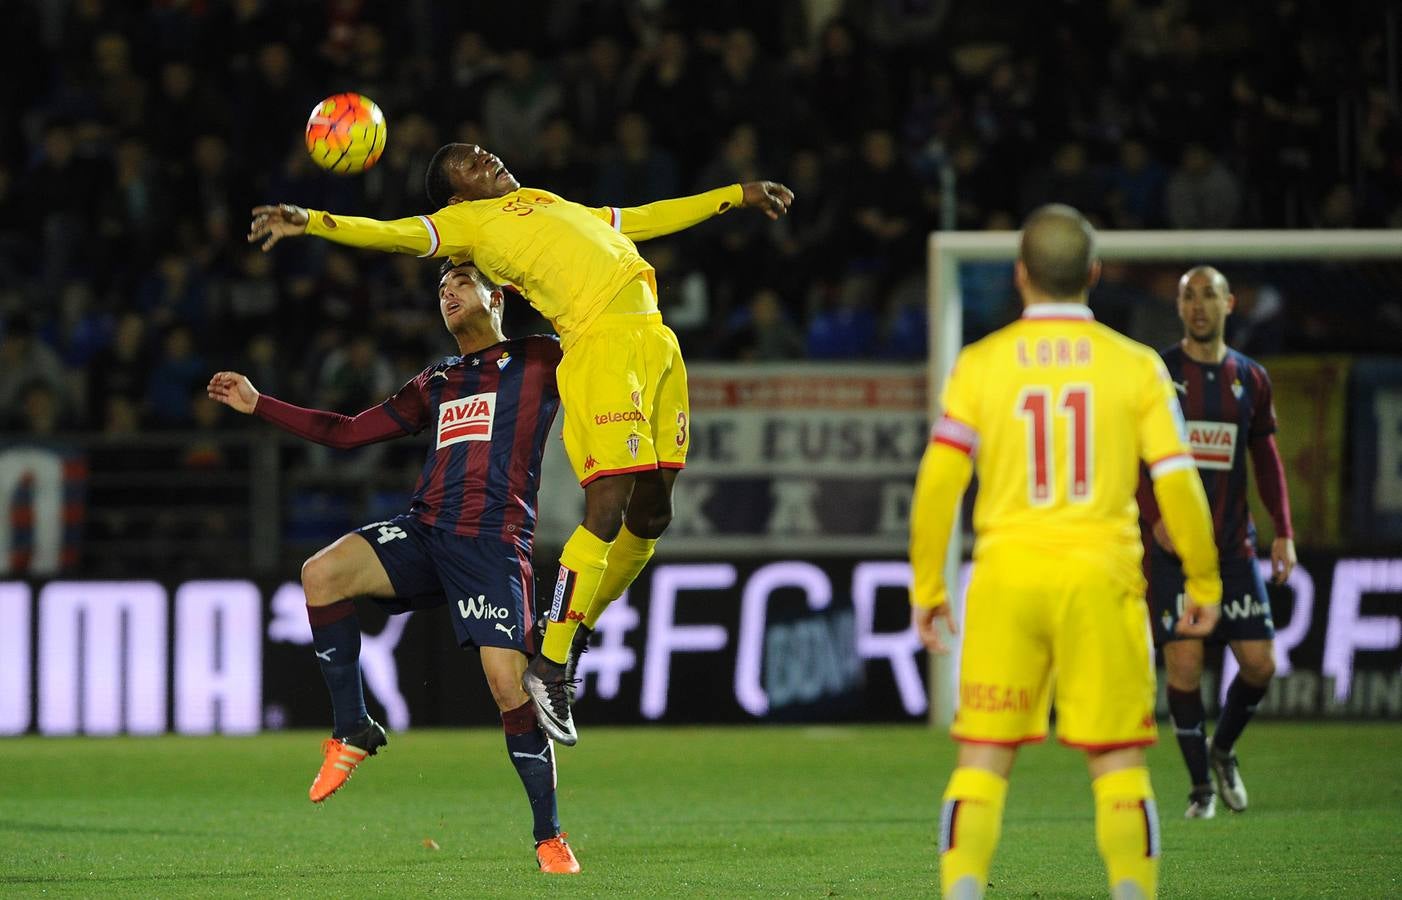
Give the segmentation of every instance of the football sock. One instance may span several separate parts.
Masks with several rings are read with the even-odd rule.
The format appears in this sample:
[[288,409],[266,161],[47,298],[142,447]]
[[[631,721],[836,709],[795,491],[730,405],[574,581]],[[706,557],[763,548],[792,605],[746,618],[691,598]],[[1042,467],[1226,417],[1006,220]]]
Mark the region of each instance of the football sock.
[[552,838],[560,832],[556,798],[556,772],[552,746],[539,725],[533,705],[528,701],[520,707],[501,713],[508,753],[528,796],[534,821],[533,830],[536,843]]
[[961,767],[954,770],[944,795],[939,838],[942,892],[944,897],[971,900],[982,897],[987,882],[989,869],[1000,835],[1007,780],[991,772],[975,768]]
[[1169,708],[1178,744],[1188,769],[1193,787],[1200,788],[1209,785],[1207,746],[1205,724],[1205,710],[1201,690],[1181,691],[1169,686],[1167,692]]
[[1215,731],[1213,735],[1213,752],[1229,753],[1244,729],[1256,712],[1259,704],[1266,694],[1269,686],[1258,687],[1251,685],[1238,674],[1228,689],[1226,700]]
[[333,710],[333,737],[342,738],[356,731],[358,725],[368,717],[363,691],[359,661],[361,646],[361,633],[353,600],[347,599],[325,606],[307,606],[308,618],[311,626],[314,650],[331,697]]
[[565,662],[577,628],[592,604],[606,570],[611,543],[599,538],[580,525],[574,532],[564,546],[560,559],[560,570],[551,603],[549,620],[543,642],[542,653],[547,659],[558,664]]
[[1110,772],[1095,779],[1092,784],[1095,801],[1097,845],[1107,870],[1111,897],[1117,900],[1151,900],[1156,896],[1159,849],[1159,825],[1148,769],[1143,766]]
[[641,572],[653,555],[657,540],[640,538],[633,534],[625,524],[609,549],[606,568],[593,601],[586,612],[583,624],[593,629],[608,606],[622,595]]

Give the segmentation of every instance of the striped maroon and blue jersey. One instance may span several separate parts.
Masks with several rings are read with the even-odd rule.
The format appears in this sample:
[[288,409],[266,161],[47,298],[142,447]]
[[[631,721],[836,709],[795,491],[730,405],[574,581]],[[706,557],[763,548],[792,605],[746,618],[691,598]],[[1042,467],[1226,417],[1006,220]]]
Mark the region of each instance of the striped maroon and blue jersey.
[[1212,513],[1220,558],[1254,558],[1257,536],[1248,505],[1248,479],[1247,454],[1251,442],[1276,433],[1276,421],[1270,381],[1264,367],[1244,355],[1229,348],[1220,364],[1199,363],[1188,356],[1179,344],[1160,352],[1175,387],[1185,421],[1188,439]]
[[502,342],[475,353],[451,358],[425,370],[382,404],[387,414],[409,434],[432,428],[432,442],[411,502],[411,512],[427,525],[465,536],[498,539],[530,550],[537,517],[537,493],[546,442],[560,402],[555,373],[562,354],[557,339],[542,334]]

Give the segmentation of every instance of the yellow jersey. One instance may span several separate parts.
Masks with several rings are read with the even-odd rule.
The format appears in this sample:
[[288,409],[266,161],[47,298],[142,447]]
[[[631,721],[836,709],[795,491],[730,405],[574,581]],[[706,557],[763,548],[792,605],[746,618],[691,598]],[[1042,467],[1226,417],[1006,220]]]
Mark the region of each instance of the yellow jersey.
[[[652,298],[657,294],[654,269],[639,253],[634,242],[672,233],[739,206],[744,198],[741,186],[736,184],[698,195],[662,201],[634,208],[586,207],[543,190],[522,187],[501,197],[452,204],[431,214],[386,222],[309,210],[308,234],[359,247],[472,262],[488,279],[515,289],[555,327],[566,351],[627,285],[640,280],[650,285]],[[617,309],[613,312],[657,312],[654,299],[646,309]]]
[[[974,511],[975,555],[1006,541],[1050,551],[1064,558],[1091,558],[1132,580],[1138,578],[1142,552],[1135,495],[1142,460],[1149,465],[1158,492],[1161,477],[1194,469],[1174,389],[1159,355],[1094,321],[1089,308],[1080,303],[1040,303],[1029,306],[1019,321],[963,349],[946,383],[942,399],[943,415],[934,427],[912,513],[912,560],[916,576],[916,605],[935,606],[943,594],[942,563],[957,499],[967,481],[971,459],[979,484]],[[1195,598],[1201,603],[1215,602],[1211,585],[1217,564],[1205,497],[1180,475],[1175,481],[1173,521],[1165,520],[1190,572],[1197,576]]]

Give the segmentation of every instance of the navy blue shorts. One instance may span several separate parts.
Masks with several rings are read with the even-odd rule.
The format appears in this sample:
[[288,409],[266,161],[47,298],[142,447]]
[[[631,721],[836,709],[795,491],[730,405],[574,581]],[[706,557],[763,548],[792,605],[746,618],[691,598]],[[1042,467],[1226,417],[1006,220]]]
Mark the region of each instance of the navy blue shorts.
[[385,569],[397,596],[375,600],[391,614],[448,606],[460,646],[503,647],[533,655],[537,644],[534,622],[534,578],[529,554],[515,545],[495,540],[467,537],[426,525],[409,513],[385,522],[377,522],[359,528],[356,533],[369,542]]
[[[1223,643],[1237,640],[1268,640],[1274,638],[1274,628],[1268,594],[1256,559],[1222,559],[1220,566],[1223,588],[1222,613],[1217,627],[1207,640],[1214,643]],[[1148,601],[1152,616],[1155,645],[1185,639],[1174,631],[1184,603],[1184,578],[1179,560],[1155,548],[1148,552]]]

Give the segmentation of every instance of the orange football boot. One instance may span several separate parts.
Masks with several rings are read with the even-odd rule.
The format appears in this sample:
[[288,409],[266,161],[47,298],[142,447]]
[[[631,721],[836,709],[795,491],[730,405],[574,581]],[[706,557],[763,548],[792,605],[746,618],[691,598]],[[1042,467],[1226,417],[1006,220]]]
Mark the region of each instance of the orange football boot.
[[311,802],[320,803],[340,789],[349,779],[356,768],[366,757],[375,755],[380,747],[387,745],[388,741],[383,727],[371,719],[361,731],[342,739],[328,738],[322,743],[323,763],[309,791]]
[[582,870],[566,840],[567,834],[563,832],[554,837],[538,843],[536,849],[538,865],[541,871],[548,874],[578,874]]

